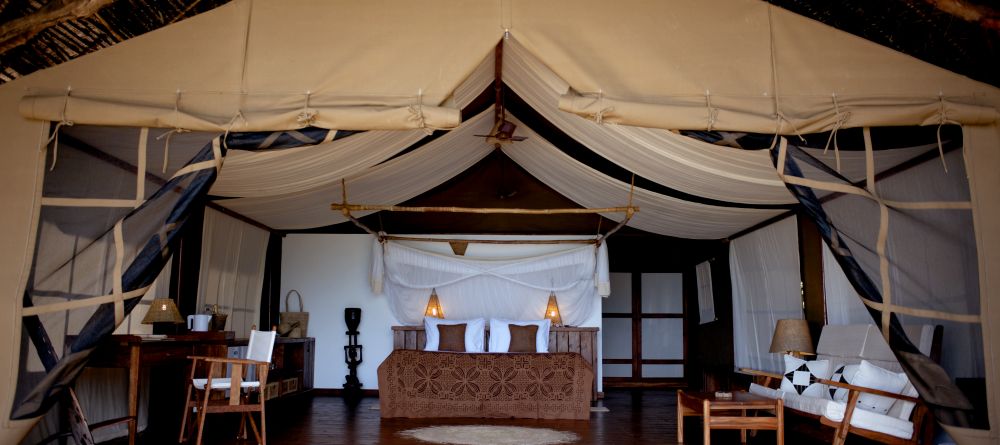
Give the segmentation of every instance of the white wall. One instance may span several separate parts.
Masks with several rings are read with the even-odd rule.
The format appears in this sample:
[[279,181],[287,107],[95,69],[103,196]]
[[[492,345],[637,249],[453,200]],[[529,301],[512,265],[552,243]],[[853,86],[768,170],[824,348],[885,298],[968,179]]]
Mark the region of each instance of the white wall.
[[[343,347],[347,344],[346,327],[343,317],[344,307],[357,307],[362,309],[358,341],[364,348],[364,362],[358,367],[358,375],[364,389],[377,389],[377,367],[392,350],[391,326],[400,324],[390,312],[386,296],[372,294],[369,280],[372,238],[368,235],[344,234],[295,234],[284,237],[282,257],[281,296],[294,288],[301,293],[306,310],[310,313],[308,335],[316,339],[315,388],[342,388],[348,371],[344,358]],[[553,245],[529,245],[523,246],[470,244],[467,256],[491,256],[495,248],[503,256],[508,256],[513,250],[528,255],[540,253],[538,249],[551,249]],[[582,326],[601,326],[601,300],[597,297],[591,317]],[[601,383],[601,367],[597,365],[598,391],[603,390]],[[598,335],[598,363],[602,357],[600,335]],[[433,243],[438,248],[449,249],[447,244]],[[431,243],[421,243],[421,248],[425,248]],[[536,239],[554,238],[550,237],[529,237]],[[529,238],[520,236],[516,239]]]

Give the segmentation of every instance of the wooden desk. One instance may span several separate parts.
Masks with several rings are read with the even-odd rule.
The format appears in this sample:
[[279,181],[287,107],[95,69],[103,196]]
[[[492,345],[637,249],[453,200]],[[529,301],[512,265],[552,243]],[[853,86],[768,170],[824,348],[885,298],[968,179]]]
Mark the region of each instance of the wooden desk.
[[[714,393],[700,393],[696,392],[688,393],[678,389],[677,393],[678,407],[678,443],[684,443],[684,417],[691,416],[703,416],[703,444],[710,445],[710,433],[712,429],[741,429],[741,443],[746,443],[746,430],[776,430],[777,440],[777,445],[783,445],[784,430],[783,421],[783,401],[779,399],[772,399],[760,396],[743,391],[734,391],[731,399],[716,398]],[[746,410],[773,410],[775,416],[761,417],[746,417]]]
[[233,341],[234,332],[208,332],[173,335],[162,338],[132,335],[113,335],[96,349],[86,366],[100,368],[129,368],[128,397],[128,420],[129,444],[134,445],[138,423],[139,392],[141,371],[143,367],[171,363],[186,363],[188,356],[194,355],[226,357],[229,342]]

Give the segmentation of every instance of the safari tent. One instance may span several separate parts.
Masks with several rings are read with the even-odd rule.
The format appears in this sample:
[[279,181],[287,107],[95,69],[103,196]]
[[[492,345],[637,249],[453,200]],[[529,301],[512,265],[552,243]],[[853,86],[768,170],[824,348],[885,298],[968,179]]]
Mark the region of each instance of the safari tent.
[[[4,155],[0,244],[0,312],[8,314],[0,347],[1,442],[18,441],[81,371],[91,348],[121,325],[148,292],[175,249],[188,213],[209,204],[279,231],[304,231],[349,222],[335,203],[401,204],[439,186],[500,150],[507,159],[581,208],[639,207],[638,213],[602,213],[608,219],[648,233],[698,240],[726,240],[796,209],[814,220],[830,252],[903,365],[947,432],[960,443],[996,443],[1000,437],[1000,230],[1000,90],[764,2],[752,0],[682,1],[380,1],[236,0],[218,8],[0,86],[0,125]],[[975,425],[961,421],[962,402],[933,395],[951,391],[947,370],[920,358],[900,326],[916,321],[957,325],[981,358],[974,373],[986,380],[988,423]],[[94,146],[134,168],[130,177],[86,156],[81,146]],[[754,149],[726,147],[690,133],[760,137]],[[560,148],[557,138],[568,139],[623,175],[601,170]],[[882,174],[900,166],[917,168],[905,183],[875,187]],[[500,82],[520,99],[498,112],[493,107],[494,85]],[[524,140],[496,138],[500,115]],[[851,149],[838,136],[858,139]],[[907,131],[927,136],[908,140]]]

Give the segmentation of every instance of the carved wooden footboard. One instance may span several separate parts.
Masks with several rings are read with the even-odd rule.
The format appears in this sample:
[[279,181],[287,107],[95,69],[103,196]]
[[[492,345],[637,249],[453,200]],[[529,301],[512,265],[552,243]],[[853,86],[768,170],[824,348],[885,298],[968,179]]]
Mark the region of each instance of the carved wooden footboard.
[[382,417],[465,417],[567,419],[589,419],[593,371],[578,353],[461,353],[394,350],[378,368],[379,393]]

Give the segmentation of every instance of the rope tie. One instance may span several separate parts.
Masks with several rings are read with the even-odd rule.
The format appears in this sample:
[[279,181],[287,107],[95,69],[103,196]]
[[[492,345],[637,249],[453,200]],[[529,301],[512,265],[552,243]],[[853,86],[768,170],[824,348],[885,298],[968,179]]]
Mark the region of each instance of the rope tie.
[[53,150],[52,161],[50,165],[49,171],[53,171],[56,165],[58,157],[58,149],[59,141],[58,139],[60,128],[64,126],[72,126],[75,124],[66,118],[68,103],[71,93],[72,87],[68,85],[64,102],[61,114],[61,120],[54,129],[53,133],[47,141],[46,145],[53,143]]
[[418,127],[422,129],[427,135],[431,135],[433,133],[433,129],[427,126],[422,106],[422,89],[418,89],[418,99],[417,104],[408,106],[408,109],[411,114],[411,120],[416,122]]
[[710,91],[706,90],[705,94],[706,98],[706,103],[709,113],[708,120],[707,131],[713,131],[714,126],[717,121],[719,110],[712,105],[711,100]]
[[605,114],[613,111],[616,109],[612,106],[604,107],[604,100],[603,89],[598,92],[597,100],[596,102],[600,108],[593,116],[594,119],[597,124],[603,124]]
[[801,134],[797,127],[781,112],[779,111],[775,113],[776,127],[775,136],[772,140],[769,150],[774,149],[780,137],[781,131],[783,128],[783,123],[787,122],[791,126],[794,133],[800,140],[801,142],[805,143],[807,142]]
[[238,110],[237,114],[233,117],[229,123],[227,128],[223,136],[222,145],[228,150],[228,146],[227,142],[228,136],[235,124],[236,124],[237,120],[241,120],[246,127],[248,123],[241,110]]
[[313,126],[316,120],[316,116],[318,115],[318,111],[310,109],[310,105],[311,91],[307,91],[305,94],[305,100],[304,105],[302,110],[297,117],[297,122],[304,127]]
[[946,124],[962,125],[960,123],[947,118],[947,112],[944,101],[943,94],[939,94],[939,122],[936,133],[937,143],[940,157],[944,171],[948,174],[948,169],[943,148],[943,144],[941,134],[942,127]]
[[173,134],[190,132],[190,130],[184,129],[179,126],[179,103],[181,96],[181,90],[177,88],[175,96],[175,101],[173,113],[174,129],[168,131],[157,136],[155,140],[159,140],[166,138],[164,146],[162,171],[163,175],[167,173],[169,157],[169,152],[170,140]]
[[832,141],[833,142],[836,165],[836,171],[840,172],[841,168],[841,160],[839,150],[838,137],[837,137],[839,129],[843,128],[851,116],[850,112],[841,113],[836,94],[833,92],[832,97],[835,109],[835,117],[837,117],[837,121],[832,129],[825,146],[823,153],[826,154]]

